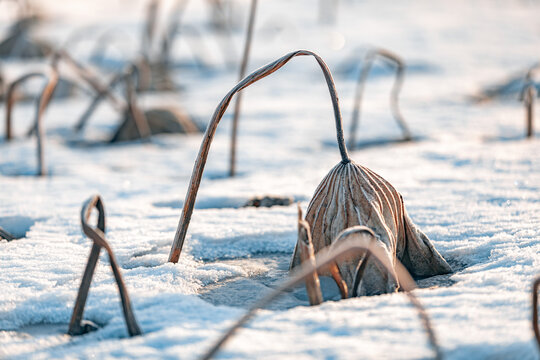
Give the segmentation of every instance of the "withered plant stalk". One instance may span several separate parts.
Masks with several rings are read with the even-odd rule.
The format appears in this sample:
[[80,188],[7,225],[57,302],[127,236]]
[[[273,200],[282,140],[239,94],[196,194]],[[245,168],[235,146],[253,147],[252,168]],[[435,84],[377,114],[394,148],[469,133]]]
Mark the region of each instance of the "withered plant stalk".
[[179,259],[193,210],[199,186],[201,181],[209,150],[219,123],[234,95],[243,89],[278,70],[293,58],[297,56],[313,56],[319,65],[324,75],[329,91],[333,106],[335,121],[337,141],[343,163],[348,163],[351,161],[348,155],[345,143],[343,137],[342,120],[337,93],[333,79],[329,69],[325,62],[316,54],[310,51],[304,50],[299,50],[290,53],[264,66],[250,74],[236,85],[222,100],[217,107],[208,125],[200,147],[199,153],[195,162],[190,182],[179,223],[169,257],[170,262],[177,263]]
[[[309,225],[303,218],[301,209],[298,203],[298,239],[300,255],[302,264],[308,263],[312,266],[315,266],[315,257]],[[318,275],[315,270],[311,275],[305,279],[306,287],[310,305],[318,305],[322,303],[323,299]]]
[[[118,288],[122,304],[123,312],[128,332],[130,336],[136,336],[142,333],[138,325],[132,309],[131,304],[127,290],[123,281],[121,273],[112,249],[105,238],[105,217],[104,206],[100,196],[96,195],[86,201],[81,211],[81,223],[83,231],[93,242],[87,265],[85,269],[70,322],[68,332],[69,335],[81,335],[86,333],[92,329],[83,323],[83,313],[92,279],[101,249],[104,248],[108,254],[110,263]],[[92,227],[87,223],[94,207],[98,212],[98,219],[97,228]]]
[[524,91],[524,102],[526,114],[526,136],[529,138],[533,137],[534,131],[533,127],[534,119],[534,103],[536,96],[536,89],[535,84],[531,81],[529,81]]
[[[252,0],[251,4],[249,17],[243,54],[241,65],[239,71],[239,77],[238,81],[240,81],[244,78],[247,68],[251,47],[257,4],[257,0]],[[229,176],[233,177],[236,173],[236,165],[237,131],[241,107],[242,93],[241,91],[237,96],[234,108],[232,127],[231,132],[230,161]]]
[[407,270],[397,259],[394,265],[389,259],[383,248],[376,246],[377,239],[369,228],[362,226],[356,226],[345,230],[336,238],[335,243],[340,245],[323,249],[315,255],[316,264],[305,263],[286,281],[270,293],[255,303],[239,320],[238,319],[200,359],[212,359],[222,346],[234,335],[236,331],[251,319],[255,314],[257,310],[263,308],[287,290],[292,288],[310,278],[315,271],[321,272],[337,261],[342,261],[360,254],[370,254],[372,259],[376,260],[401,287],[418,313],[429,340],[431,346],[435,352],[436,359],[442,359],[442,353],[438,344],[436,335],[427,312],[412,291],[416,288],[416,284]]
[[403,84],[404,78],[405,62],[397,55],[385,49],[375,49],[368,52],[365,57],[363,62],[362,69],[358,77],[354,101],[351,124],[348,145],[351,150],[354,150],[356,146],[356,134],[360,120],[361,112],[361,106],[366,82],[376,57],[381,57],[395,64],[396,70],[395,80],[391,91],[390,100],[390,106],[393,116],[401,130],[403,134],[404,140],[408,141],[412,139],[411,134],[399,108],[399,94]]
[[33,124],[31,130],[36,133],[36,142],[38,170],[37,175],[42,176],[46,175],[46,168],[44,156],[44,145],[45,135],[42,121],[43,115],[52,97],[58,81],[58,72],[53,68],[48,74],[41,72],[28,73],[13,81],[8,88],[6,95],[6,141],[10,141],[13,137],[12,130],[12,118],[13,108],[16,101],[16,89],[23,83],[32,78],[44,78],[45,84],[37,100],[36,107],[35,119]]

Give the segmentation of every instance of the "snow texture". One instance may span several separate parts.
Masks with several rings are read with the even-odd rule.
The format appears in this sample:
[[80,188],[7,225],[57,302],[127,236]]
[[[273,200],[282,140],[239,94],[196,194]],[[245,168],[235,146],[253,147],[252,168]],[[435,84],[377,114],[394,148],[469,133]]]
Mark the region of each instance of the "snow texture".
[[[202,135],[160,135],[147,142],[107,145],[98,143],[112,134],[121,118],[108,104],[100,107],[82,136],[74,136],[70,130],[90,100],[85,94],[53,102],[45,115],[47,177],[36,178],[35,139],[23,137],[35,110],[33,102],[16,104],[14,118],[15,142],[0,141],[0,225],[21,239],[0,242],[0,357],[9,359],[90,358],[197,358],[255,301],[285,279],[296,239],[296,207],[241,208],[250,197],[271,194],[293,197],[305,209],[319,182],[339,160],[331,105],[324,80],[313,58],[298,58],[245,91],[240,122],[237,178],[226,179],[231,111],[225,117],[213,143],[180,263],[171,265],[167,260]],[[416,294],[431,317],[446,359],[538,359],[531,326],[531,285],[540,272],[540,188],[539,125],[534,139],[524,140],[524,106],[514,98],[479,105],[470,103],[468,96],[537,62],[539,38],[538,1],[428,1],[385,3],[374,1],[340,1],[336,25],[319,25],[316,1],[260,1],[249,71],[301,47],[320,53],[334,73],[347,135],[358,68],[354,69],[354,59],[361,59],[360,49],[375,45],[392,50],[411,64],[400,99],[403,113],[418,141],[365,147],[351,153],[351,158],[386,178],[402,194],[410,216],[452,266],[453,274],[421,280]],[[224,347],[217,357],[240,359],[429,358],[433,356],[417,315],[402,293],[327,302],[310,308],[303,288],[296,288],[259,314]],[[86,28],[86,39],[71,51],[81,60],[89,57],[93,42],[105,28],[119,28],[127,35],[109,55],[111,65],[135,57],[146,1],[57,1],[38,2],[56,20],[43,23],[36,35],[60,45],[75,28]],[[218,40],[210,32],[207,3],[191,1],[183,23],[199,29],[206,43],[211,71],[193,67],[195,50],[179,39],[172,58],[185,66],[175,70],[175,81],[184,87],[180,94],[146,95],[139,100],[142,106],[168,101],[181,105],[202,123],[207,123],[221,98],[236,84],[236,68],[226,68]],[[106,255],[100,257],[83,317],[101,326],[97,331],[77,338],[65,335],[91,243],[81,232],[79,214],[83,201],[99,192],[106,207],[107,238],[117,256],[143,336],[128,338],[117,291]],[[367,85],[358,142],[399,139],[400,133],[387,106],[393,73],[379,66]],[[240,54],[248,1],[234,0],[240,20],[233,36],[236,53]],[[26,71],[43,65],[9,60],[1,65],[8,81]],[[323,278],[325,297],[336,300],[335,285]],[[5,33],[10,14],[0,11],[0,33]],[[4,134],[4,105],[0,105],[0,134]]]

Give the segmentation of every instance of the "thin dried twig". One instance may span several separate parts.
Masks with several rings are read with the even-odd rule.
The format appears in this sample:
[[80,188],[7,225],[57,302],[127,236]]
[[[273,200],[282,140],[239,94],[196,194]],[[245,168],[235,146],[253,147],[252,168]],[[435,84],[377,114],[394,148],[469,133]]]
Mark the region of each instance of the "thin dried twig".
[[314,56],[324,75],[329,91],[333,106],[335,121],[337,141],[343,163],[348,163],[351,161],[348,155],[343,135],[342,120],[337,93],[332,76],[328,67],[321,57],[311,51],[303,50],[299,50],[290,53],[269,64],[268,64],[253,72],[237,84],[222,100],[216,109],[210,121],[200,147],[199,153],[194,166],[188,191],[185,200],[184,205],[169,257],[169,261],[174,263],[178,262],[193,210],[199,186],[201,181],[209,150],[217,128],[221,119],[235,94],[252,84],[275,72],[296,56]]
[[14,240],[15,238],[14,236],[5,230],[1,227],[0,228],[0,240],[3,239],[9,241],[7,242]]
[[22,76],[10,84],[6,96],[6,141],[10,141],[13,137],[12,132],[12,112],[16,99],[15,95],[17,87],[29,79],[38,77],[46,80],[45,84],[38,98],[37,97],[35,120],[32,128],[36,133],[37,149],[38,175],[41,176],[46,175],[46,169],[43,149],[45,136],[42,122],[42,118],[45,111],[52,98],[55,89],[58,82],[58,72],[53,68],[49,74],[41,72],[29,73]]
[[[252,0],[250,10],[243,55],[239,71],[239,77],[238,81],[240,81],[244,78],[247,68],[251,46],[257,5],[257,0]],[[229,176],[235,176],[236,170],[236,165],[237,131],[241,107],[242,93],[241,91],[236,98],[234,109],[233,119],[231,131],[230,158]]]
[[524,85],[521,92],[521,96],[520,96],[523,100],[525,106],[526,116],[526,137],[531,138],[534,134],[533,126],[534,120],[534,102],[536,98],[537,94],[536,88],[535,84],[533,80],[533,73],[539,66],[535,66],[530,69],[527,73],[524,81]]
[[532,325],[536,340],[539,350],[540,352],[540,332],[538,322],[538,293],[540,286],[540,277],[536,278],[536,279],[533,284],[532,305]]
[[394,83],[391,91],[390,102],[391,111],[403,134],[404,140],[408,141],[412,139],[411,134],[399,108],[399,94],[403,85],[405,65],[404,61],[397,55],[385,49],[375,49],[368,52],[364,59],[362,69],[358,77],[356,91],[353,108],[348,146],[352,151],[356,146],[356,134],[360,119],[361,111],[361,105],[366,82],[372,67],[373,63],[378,56],[390,61],[396,65],[396,74]]
[[[85,202],[81,211],[81,224],[84,232],[93,242],[92,249],[89,258],[81,283],[70,322],[68,332],[69,335],[82,335],[94,329],[82,320],[85,305],[95,268],[99,259],[101,248],[104,248],[108,254],[110,263],[118,288],[121,299],[124,317],[126,322],[127,329],[130,336],[136,336],[142,334],[132,310],[131,304],[127,290],[123,281],[121,273],[112,249],[105,238],[105,216],[103,203],[100,196],[95,195]],[[91,227],[88,222],[91,212],[95,207],[98,211],[98,222],[96,228]]]
[[345,230],[334,241],[335,245],[320,251],[315,257],[316,265],[305,263],[286,281],[270,293],[258,301],[236,322],[218,340],[201,358],[206,360],[214,357],[219,350],[235,333],[241,327],[253,317],[258,309],[263,308],[287,290],[293,288],[312,276],[315,271],[321,272],[336,262],[364,253],[370,253],[372,259],[376,260],[378,264],[385,268],[390,276],[394,277],[417,311],[427,335],[431,346],[435,352],[436,359],[442,359],[442,353],[437,341],[436,335],[427,312],[412,291],[416,288],[416,284],[404,266],[397,259],[393,265],[382,248],[376,245],[376,239],[373,233],[369,228],[362,226],[356,226]]

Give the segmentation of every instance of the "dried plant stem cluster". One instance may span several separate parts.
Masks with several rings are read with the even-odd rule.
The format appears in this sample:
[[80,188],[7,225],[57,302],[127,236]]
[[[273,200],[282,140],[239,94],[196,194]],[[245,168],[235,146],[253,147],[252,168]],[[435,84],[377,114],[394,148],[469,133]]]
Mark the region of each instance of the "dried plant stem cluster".
[[297,56],[313,56],[319,65],[324,75],[329,91],[334,111],[337,140],[343,164],[350,162],[343,136],[342,121],[337,94],[333,79],[329,69],[325,62],[316,54],[310,51],[304,50],[299,50],[288,54],[271,63],[264,66],[250,74],[236,85],[221,101],[217,107],[209,123],[203,138],[197,158],[195,162],[187,194],[185,200],[184,205],[169,257],[169,261],[174,263],[178,262],[189,225],[195,202],[210,148],[212,142],[218,125],[234,95],[250,85],[273,73],[282,67],[292,59]]
[[[83,313],[92,279],[99,257],[101,249],[104,248],[108,254],[110,263],[118,288],[122,304],[123,312],[128,332],[130,336],[140,335],[142,333],[138,325],[133,312],[127,289],[123,281],[121,273],[112,249],[105,238],[105,215],[103,202],[99,196],[93,196],[84,204],[81,213],[81,222],[83,231],[93,242],[92,248],[77,296],[69,327],[68,334],[73,335],[81,335],[96,329],[96,326],[89,322],[83,321]],[[98,221],[96,229],[88,224],[88,220],[94,208],[98,210]]]
[[305,262],[288,280],[254,304],[242,317],[233,324],[203,356],[202,359],[212,359],[220,349],[236,332],[240,328],[252,318],[258,309],[262,309],[286,291],[313,278],[314,273],[327,271],[333,264],[352,258],[369,254],[370,258],[376,261],[378,266],[382,267],[387,273],[401,287],[418,313],[422,324],[428,336],[429,342],[435,353],[435,359],[442,359],[442,355],[433,326],[425,309],[412,291],[416,288],[416,284],[404,266],[399,261],[391,262],[382,248],[377,245],[377,240],[373,232],[366,227],[358,226],[343,231],[334,241],[332,246],[321,251],[314,257],[314,261]]
[[362,65],[362,69],[358,77],[352,115],[348,146],[350,150],[354,150],[356,146],[356,135],[360,120],[361,112],[361,106],[366,82],[375,60],[378,56],[394,64],[396,68],[395,80],[391,91],[390,100],[390,106],[393,116],[401,130],[403,134],[403,138],[406,142],[412,139],[410,131],[401,113],[399,106],[399,95],[404,81],[405,63],[399,56],[387,50],[379,48],[369,51],[364,58]]

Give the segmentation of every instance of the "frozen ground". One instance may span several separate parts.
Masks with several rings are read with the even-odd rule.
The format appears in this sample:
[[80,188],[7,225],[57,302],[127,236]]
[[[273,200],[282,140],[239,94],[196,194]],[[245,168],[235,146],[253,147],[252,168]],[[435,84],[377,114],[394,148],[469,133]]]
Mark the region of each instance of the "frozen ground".
[[[224,119],[213,144],[181,261],[175,265],[166,263],[201,136],[157,136],[149,143],[103,146],[68,145],[67,135],[88,101],[84,96],[54,102],[46,115],[48,178],[35,178],[34,140],[19,138],[10,144],[0,141],[0,225],[22,239],[0,243],[0,358],[198,358],[248,305],[287,277],[287,267],[296,239],[296,206],[261,209],[239,208],[249,197],[268,193],[295,197],[305,209],[320,179],[339,161],[329,97],[322,77],[313,59],[300,57],[275,74],[246,90],[240,129],[239,178],[225,179],[230,118]],[[411,64],[402,95],[402,110],[419,142],[365,148],[351,153],[353,159],[385,177],[401,192],[412,218],[427,234],[456,271],[451,275],[422,281],[416,293],[431,316],[446,359],[538,359],[530,324],[532,280],[540,273],[540,175],[539,140],[523,140],[524,111],[521,104],[512,100],[473,105],[466,98],[485,85],[498,82],[538,61],[540,3],[533,1],[467,1],[382,4],[377,1],[341,1],[337,26],[318,26],[314,1],[261,1],[250,70],[299,47],[318,51],[334,71],[347,133],[356,73],[350,56],[366,45],[378,45],[395,51]],[[294,359],[345,358],[428,358],[432,356],[418,318],[403,294],[357,298],[309,307],[301,287],[263,311],[218,354],[224,358]],[[79,214],[83,201],[96,192],[103,196],[107,214],[107,236],[119,261],[143,335],[128,339],[107,257],[102,255],[90,292],[84,317],[101,325],[98,331],[73,339],[65,333],[91,243],[80,231]],[[138,40],[142,2],[125,11],[128,1],[101,1],[84,2],[40,2],[58,21],[43,28],[39,36],[65,39],[70,30],[82,25],[118,26]],[[225,93],[235,84],[236,74],[222,66],[219,49],[208,36],[213,73],[180,67],[176,80],[184,86],[184,93],[157,100],[180,103],[205,124]],[[387,105],[392,75],[381,70],[368,83],[358,141],[400,137]],[[119,116],[103,105],[82,138],[90,143],[111,133]],[[34,106],[20,103],[15,110],[15,133],[20,136],[31,122]],[[204,3],[191,2],[186,23],[203,28],[206,20]],[[189,48],[181,42],[175,54],[178,61],[191,62]],[[24,65],[10,61],[3,66],[11,79]],[[236,53],[241,53],[241,32],[235,34]],[[0,135],[3,131],[4,106],[0,106]],[[246,11],[247,2],[237,1],[240,10]],[[142,105],[158,101],[147,95]],[[336,293],[327,283],[328,298]],[[124,43],[127,53],[137,46]]]

